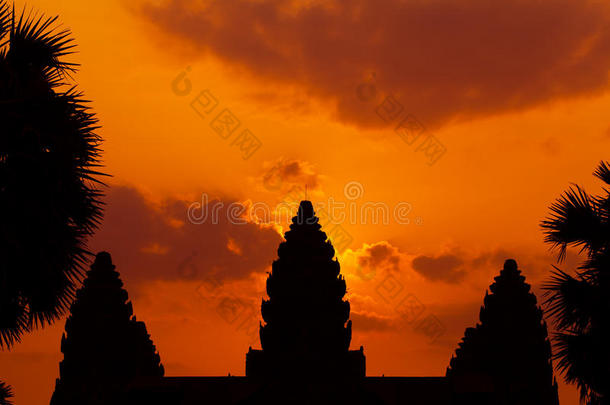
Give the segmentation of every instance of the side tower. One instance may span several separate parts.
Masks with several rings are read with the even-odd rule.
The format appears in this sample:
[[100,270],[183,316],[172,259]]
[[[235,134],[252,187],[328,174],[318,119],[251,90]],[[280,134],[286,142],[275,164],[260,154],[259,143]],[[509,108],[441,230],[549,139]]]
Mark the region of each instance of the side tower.
[[246,356],[246,375],[253,378],[284,375],[336,375],[359,378],[365,376],[365,359],[362,347],[354,352],[349,350],[351,338],[350,304],[343,299],[346,292],[346,282],[340,274],[340,264],[335,258],[334,248],[321,228],[310,201],[301,201],[297,214],[278,249],[278,259],[273,262],[266,287],[269,300],[262,300],[261,311],[265,324],[260,327],[261,350],[250,349]]
[[165,374],[160,358],[143,322],[137,321],[133,313],[132,306],[119,275],[112,263],[110,254],[101,251],[97,256],[70,310],[70,314],[66,321],[65,332],[61,341],[61,348],[64,358],[59,365],[60,377],[56,382],[55,390],[51,400],[51,405],[114,404],[120,403],[127,387],[136,377],[161,377]]
[[463,339],[450,362],[447,375],[452,381],[456,395],[456,404],[471,404],[481,400],[481,395],[487,396],[487,402],[494,403],[528,405],[558,405],[557,383],[554,379],[551,361],[551,349],[546,325],[534,294],[530,290],[530,285],[526,283],[514,260],[510,259],[505,262],[503,269],[490,287],[491,294],[486,294],[480,312],[480,323],[473,328],[467,328]]

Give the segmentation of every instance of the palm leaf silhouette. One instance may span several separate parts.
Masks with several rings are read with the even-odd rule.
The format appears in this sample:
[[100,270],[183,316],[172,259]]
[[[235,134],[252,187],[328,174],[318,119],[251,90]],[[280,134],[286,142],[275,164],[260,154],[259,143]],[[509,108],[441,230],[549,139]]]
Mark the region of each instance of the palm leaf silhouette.
[[0,382],[0,405],[12,405],[12,403],[9,399],[13,397],[13,392],[10,386],[5,383],[1,381]]
[[41,327],[54,321],[68,309],[90,256],[85,242],[101,222],[102,215],[102,192],[100,150],[101,138],[96,133],[97,121],[82,94],[68,83],[77,65],[63,59],[74,52],[75,45],[68,30],[57,28],[57,17],[48,18],[25,10],[17,17],[6,1],[0,0],[0,124],[3,130],[0,139],[0,220],[3,225],[0,235],[0,254],[3,258],[0,268],[0,347],[10,346],[20,339],[21,334],[35,327]]
[[[550,279],[544,286],[546,300],[544,304],[558,331],[554,336],[554,357],[558,369],[564,376],[567,383],[576,383],[580,391],[582,401],[590,405],[607,404],[610,400],[610,348],[608,344],[610,340],[610,259],[610,192],[604,188],[605,195],[591,196],[578,186],[573,186],[558,199],[550,208],[551,216],[542,222],[546,242],[551,244],[552,249],[559,249],[558,262],[564,260],[568,247],[579,247],[581,253],[586,253],[586,259],[571,275],[555,266]],[[593,174],[605,183],[610,185],[610,166],[605,162],[601,162]]]

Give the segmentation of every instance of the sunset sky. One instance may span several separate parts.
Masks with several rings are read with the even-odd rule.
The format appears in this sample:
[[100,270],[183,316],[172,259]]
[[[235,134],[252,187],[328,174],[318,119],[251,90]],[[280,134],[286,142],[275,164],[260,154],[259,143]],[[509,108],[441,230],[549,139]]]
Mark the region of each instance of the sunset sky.
[[[548,207],[573,182],[596,194],[602,187],[591,174],[610,146],[610,87],[610,3],[603,1],[448,0],[302,1],[258,0],[107,0],[101,1],[33,0],[26,6],[50,16],[59,15],[62,27],[70,29],[79,48],[69,59],[82,65],[74,79],[99,117],[108,182],[105,221],[90,242],[92,251],[109,250],[130,295],[137,318],[145,322],[169,375],[244,375],[247,346],[260,346],[254,338],[265,281],[287,221],[231,223],[225,214],[232,203],[267,205],[272,210],[297,188],[305,188],[313,204],[343,203],[360,213],[374,202],[391,210],[408,207],[400,222],[392,215],[386,224],[362,219],[338,221],[349,242],[337,256],[347,281],[353,329],[352,349],[364,345],[368,375],[442,376],[466,327],[475,325],[485,292],[508,258],[514,258],[541,301],[540,289],[557,257],[544,243],[539,223],[548,213]],[[9,352],[0,352],[0,377],[16,389],[16,405],[48,404],[57,376],[64,320],[28,335]],[[420,318],[437,319],[442,332],[434,339],[407,319],[400,306],[404,299],[417,300],[424,308]],[[199,207],[206,198],[210,205],[223,203],[218,223],[189,221],[188,207]],[[240,123],[232,134],[216,133],[214,119],[226,111]],[[560,382],[561,404],[577,404],[577,390]],[[261,146],[250,155],[241,142],[246,135],[258,138]],[[445,153],[431,157],[421,142],[435,142]],[[580,259],[572,252],[561,268],[573,269]],[[418,125],[405,132],[400,122]],[[323,228],[328,234],[338,223]]]

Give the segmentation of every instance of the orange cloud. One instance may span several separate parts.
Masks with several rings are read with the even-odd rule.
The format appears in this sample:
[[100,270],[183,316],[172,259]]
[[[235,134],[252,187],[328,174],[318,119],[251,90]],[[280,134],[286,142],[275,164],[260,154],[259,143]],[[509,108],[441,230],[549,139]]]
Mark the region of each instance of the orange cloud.
[[355,331],[374,331],[378,332],[382,331],[391,330],[394,324],[394,319],[390,317],[380,315],[373,313],[363,312],[359,312],[351,311],[350,319],[351,319],[353,323],[353,327]]
[[[149,21],[181,51],[194,49],[199,56],[211,54],[264,80],[266,85],[271,82],[303,86],[312,96],[335,103],[337,119],[366,127],[386,124],[375,112],[375,107],[388,94],[393,94],[400,104],[393,111],[412,114],[431,127],[455,118],[468,118],[522,109],[561,98],[600,93],[607,88],[610,59],[610,9],[603,2],[564,0],[549,2],[532,2],[513,0],[493,3],[483,0],[460,2],[453,0],[412,1],[398,0],[294,3],[277,0],[251,1],[211,1],[195,5],[185,0],[171,0],[158,4],[144,0],[135,12]],[[368,91],[356,91],[368,84]]]

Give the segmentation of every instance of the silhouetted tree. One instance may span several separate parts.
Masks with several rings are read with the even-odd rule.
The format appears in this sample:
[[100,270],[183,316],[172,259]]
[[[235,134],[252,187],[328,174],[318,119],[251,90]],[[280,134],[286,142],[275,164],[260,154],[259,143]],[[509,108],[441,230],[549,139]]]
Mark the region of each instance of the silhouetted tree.
[[474,328],[466,329],[465,335],[450,363],[447,375],[463,382],[470,376],[481,389],[481,384],[487,379],[493,388],[497,403],[516,404],[558,404],[557,387],[553,377],[550,343],[548,339],[547,328],[542,316],[542,311],[537,305],[536,297],[530,290],[530,285],[526,283],[514,260],[509,259],[505,263],[503,269],[490,287],[491,294],[486,293],[480,312],[480,323]]
[[98,254],[70,310],[61,344],[64,359],[60,364],[60,375],[51,401],[51,405],[113,404],[118,403],[128,383],[137,377],[161,377],[165,373],[159,356],[143,322],[137,321],[132,314],[132,306],[119,275],[116,271],[109,254],[104,252]]
[[[604,188],[604,196],[591,196],[578,186],[574,186],[567,191],[550,207],[551,216],[542,222],[546,242],[559,251],[557,262],[561,263],[565,259],[567,247],[579,247],[581,253],[586,253],[586,260],[576,269],[574,277],[556,267],[546,287],[548,297],[545,304],[559,332],[554,335],[554,357],[558,360],[557,367],[564,375],[567,382],[576,383],[579,388],[582,400],[590,404],[610,404],[610,191]],[[601,162],[593,174],[610,186],[610,168],[606,162]]]
[[96,168],[99,164],[100,137],[95,134],[96,120],[74,87],[60,91],[70,73],[75,71],[76,66],[63,60],[74,47],[69,31],[53,28],[58,17],[50,18],[30,14],[17,17],[6,1],[0,0],[0,157],[0,291],[0,346],[11,346],[28,329],[50,323],[67,310],[88,257],[85,241],[97,226],[102,215]]
[[0,381],[0,405],[12,405],[12,403],[9,399],[13,397],[13,395],[11,387],[4,383],[5,382]]

